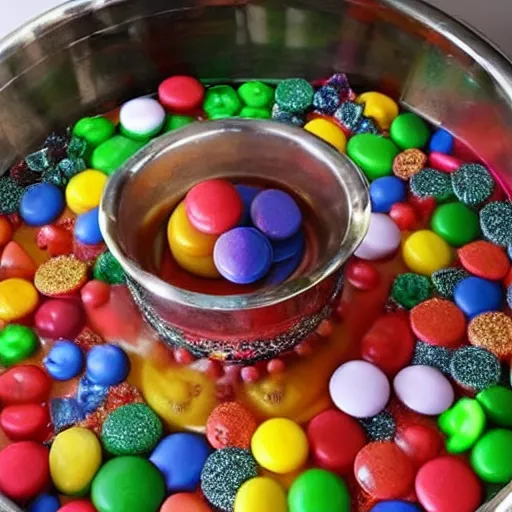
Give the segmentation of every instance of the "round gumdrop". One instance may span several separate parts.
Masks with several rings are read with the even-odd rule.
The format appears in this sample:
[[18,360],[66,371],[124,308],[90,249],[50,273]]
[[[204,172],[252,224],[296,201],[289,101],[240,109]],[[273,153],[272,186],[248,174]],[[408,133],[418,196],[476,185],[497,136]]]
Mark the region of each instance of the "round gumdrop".
[[390,441],[371,443],[362,448],[356,457],[354,464],[354,473],[359,484],[369,495],[382,500],[404,497],[413,487],[415,471],[411,462],[407,456],[397,445]]
[[352,286],[363,291],[368,291],[376,288],[379,284],[381,279],[380,274],[376,267],[369,262],[355,258],[353,258],[347,265],[345,271],[345,276]]
[[375,365],[390,377],[409,364],[413,356],[414,350],[414,340],[407,317],[397,314],[389,314],[381,316],[377,319],[361,341],[361,355],[363,359]]
[[366,437],[363,429],[357,421],[341,411],[331,409],[320,413],[311,420],[307,429],[307,434],[312,454],[316,465],[324,469],[345,474],[350,473],[356,456],[366,443]]
[[439,455],[443,447],[443,440],[439,432],[435,429],[425,425],[413,424],[399,431],[396,437],[395,442],[409,457],[418,467]]
[[416,476],[415,485],[416,494],[420,503],[427,512],[467,512],[477,510],[482,498],[482,490],[479,480],[469,466],[462,460],[453,456],[441,456],[430,461],[421,467]]
[[29,440],[9,445],[0,452],[0,491],[8,497],[17,501],[25,501],[33,498],[43,491],[50,483],[49,460],[49,452],[47,447]]
[[74,300],[53,299],[47,301],[41,305],[35,315],[35,325],[38,331],[41,336],[53,339],[57,339],[61,338],[72,339],[78,335],[84,325],[85,321],[84,313],[79,302]]
[[167,498],[160,508],[160,512],[210,512],[211,510],[209,506],[196,494],[192,493],[177,493]]

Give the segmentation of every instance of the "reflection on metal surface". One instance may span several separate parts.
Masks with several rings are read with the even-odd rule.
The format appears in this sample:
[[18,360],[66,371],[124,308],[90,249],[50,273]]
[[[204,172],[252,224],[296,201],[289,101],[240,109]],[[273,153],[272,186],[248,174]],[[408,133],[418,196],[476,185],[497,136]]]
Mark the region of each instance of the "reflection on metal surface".
[[22,512],[22,510],[16,505],[6,497],[2,494],[0,492],[0,512]]

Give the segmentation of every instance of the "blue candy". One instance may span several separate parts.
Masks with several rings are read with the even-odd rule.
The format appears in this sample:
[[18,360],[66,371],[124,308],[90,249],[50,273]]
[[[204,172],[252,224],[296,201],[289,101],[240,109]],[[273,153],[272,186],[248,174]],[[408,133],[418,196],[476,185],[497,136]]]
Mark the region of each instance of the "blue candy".
[[253,200],[256,196],[261,190],[261,188],[256,186],[246,185],[236,185],[235,188],[240,196],[242,200],[243,204],[243,213],[241,219],[239,223],[240,226],[251,226],[250,209]]
[[71,379],[78,375],[82,369],[84,361],[84,357],[80,348],[72,342],[67,340],[62,340],[55,343],[43,361],[45,368],[52,378],[59,381],[63,381]]
[[457,284],[454,290],[454,299],[457,305],[464,313],[470,319],[484,312],[500,310],[504,297],[503,291],[499,283],[476,277],[468,277]]
[[394,176],[385,176],[374,180],[370,186],[370,193],[372,208],[372,212],[377,213],[388,213],[394,203],[403,201],[406,197],[406,187],[403,181]]
[[454,141],[454,137],[448,132],[444,129],[440,128],[433,134],[430,140],[429,147],[430,152],[437,152],[447,154],[451,154],[453,151]]
[[58,218],[65,208],[65,202],[63,193],[58,187],[52,184],[44,182],[33,185],[26,189],[21,200],[20,207],[20,214],[23,220],[30,226],[41,226],[52,223]]
[[61,506],[59,500],[56,496],[49,494],[45,493],[40,495],[32,502],[28,508],[28,512],[57,512]]
[[340,94],[336,88],[328,85],[326,85],[317,90],[314,96],[313,103],[315,110],[327,115],[333,115],[340,105],[341,101]]
[[94,346],[88,353],[86,363],[86,377],[93,383],[105,386],[111,386],[116,385],[124,381],[128,375],[130,369],[130,365],[128,357],[124,351],[119,347],[115,345],[106,344]]
[[273,264],[264,281],[264,285],[276,285],[281,283],[287,280],[295,271],[298,267],[302,261],[304,253],[304,249],[292,257],[286,260]]
[[369,512],[420,512],[421,510],[418,506],[409,502],[398,500],[381,501],[373,507]]
[[296,234],[288,239],[283,240],[279,240],[270,241],[273,249],[273,263],[277,263],[291,258],[299,253],[303,252],[304,248],[305,240],[302,230]]
[[81,408],[87,413],[93,412],[101,406],[105,399],[110,387],[92,383],[85,375],[80,379],[76,395],[76,399]]
[[80,241],[81,243],[89,245],[95,245],[103,242],[103,237],[99,225],[99,208],[95,208],[79,216],[76,219],[74,231],[76,239]]
[[164,438],[155,448],[149,459],[160,471],[164,476],[168,493],[194,491],[200,483],[200,475],[207,458],[213,451],[204,437],[196,434],[188,433],[175,433]]
[[55,398],[50,401],[50,409],[49,407],[50,417],[56,433],[74,425],[84,419],[86,415],[85,411],[81,407],[75,398]]

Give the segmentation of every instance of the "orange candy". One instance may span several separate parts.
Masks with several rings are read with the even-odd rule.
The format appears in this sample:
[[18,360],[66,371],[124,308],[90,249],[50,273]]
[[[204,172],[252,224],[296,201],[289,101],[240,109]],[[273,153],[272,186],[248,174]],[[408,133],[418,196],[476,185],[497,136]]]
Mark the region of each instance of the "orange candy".
[[458,256],[464,268],[472,274],[485,279],[494,280],[501,280],[506,276],[510,268],[510,263],[508,257],[503,249],[487,241],[480,240],[467,244],[458,250]]
[[0,258],[0,277],[3,279],[16,277],[25,279],[32,280],[37,269],[37,265],[31,257],[19,243],[11,240],[5,247]]
[[160,512],[211,512],[210,508],[197,494],[189,493],[179,493],[171,496],[163,503],[160,509]]
[[12,227],[9,221],[4,217],[0,217],[0,247],[4,246],[10,241],[12,237],[13,231]]

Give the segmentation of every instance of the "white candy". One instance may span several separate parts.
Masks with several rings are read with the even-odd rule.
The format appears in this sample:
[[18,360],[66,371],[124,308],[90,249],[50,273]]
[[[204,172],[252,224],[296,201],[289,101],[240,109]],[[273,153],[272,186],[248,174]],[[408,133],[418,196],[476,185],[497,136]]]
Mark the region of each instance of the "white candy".
[[122,128],[130,133],[144,138],[153,134],[159,130],[163,125],[165,118],[165,111],[158,101],[154,99],[146,97],[141,97],[129,101],[122,105],[120,112],[120,123]]
[[395,223],[388,215],[381,213],[371,213],[369,229],[359,248],[355,251],[355,256],[367,260],[375,260],[383,258],[395,252],[399,247],[401,240],[401,234],[399,228]]

